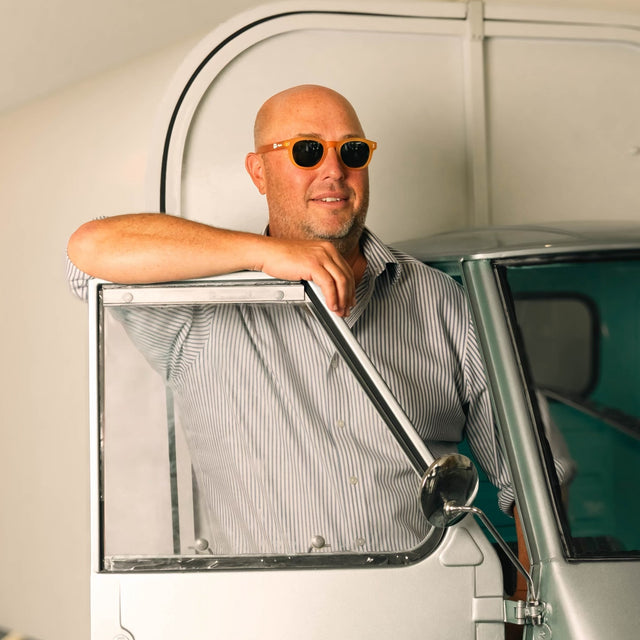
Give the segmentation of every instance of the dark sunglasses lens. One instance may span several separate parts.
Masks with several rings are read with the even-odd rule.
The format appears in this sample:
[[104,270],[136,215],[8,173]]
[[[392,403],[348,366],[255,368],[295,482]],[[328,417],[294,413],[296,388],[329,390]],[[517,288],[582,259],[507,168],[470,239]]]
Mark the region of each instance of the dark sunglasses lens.
[[341,145],[340,152],[343,163],[348,167],[353,168],[361,168],[368,162],[371,151],[369,146],[366,142],[358,141],[347,141]]
[[295,162],[298,166],[307,168],[315,166],[321,160],[323,153],[323,145],[319,141],[311,140],[302,140],[294,143],[292,150],[292,155]]

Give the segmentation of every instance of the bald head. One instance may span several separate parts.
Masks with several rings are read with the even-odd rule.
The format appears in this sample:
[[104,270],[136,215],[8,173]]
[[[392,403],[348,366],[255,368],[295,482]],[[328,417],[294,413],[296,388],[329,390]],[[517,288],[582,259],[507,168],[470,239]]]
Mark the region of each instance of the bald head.
[[[256,148],[280,140],[298,135],[302,133],[307,134],[316,133],[314,128],[304,131],[287,131],[287,123],[299,122],[303,121],[307,115],[321,109],[330,117],[335,113],[347,118],[351,123],[353,136],[364,137],[364,133],[356,112],[350,102],[339,93],[329,88],[317,85],[300,85],[285,90],[272,96],[262,105],[256,117],[254,129],[254,143]],[[312,122],[308,126],[314,126]]]
[[346,166],[335,144],[327,146],[321,159],[311,167],[300,167],[285,146],[273,147],[274,143],[299,138],[330,142],[345,141],[355,138],[364,138],[362,127],[353,107],[342,95],[333,90],[318,85],[301,85],[278,93],[265,102],[257,114],[254,131],[256,150],[247,154],[245,165],[252,180],[260,193],[266,196],[269,212],[269,233],[275,237],[293,239],[329,240],[348,260],[354,260],[359,254],[359,239],[364,227],[369,195],[368,169]]

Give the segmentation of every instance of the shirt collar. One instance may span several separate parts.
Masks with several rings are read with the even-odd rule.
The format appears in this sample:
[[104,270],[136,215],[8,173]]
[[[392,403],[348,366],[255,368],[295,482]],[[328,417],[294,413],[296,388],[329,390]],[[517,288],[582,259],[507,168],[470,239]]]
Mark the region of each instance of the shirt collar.
[[[367,268],[374,279],[378,277],[384,272],[388,270],[390,277],[390,283],[395,284],[401,273],[402,265],[394,254],[375,234],[365,227],[361,237],[361,249],[367,261]],[[263,231],[263,235],[269,235],[269,226],[267,224]]]
[[367,228],[364,228],[361,240],[361,248],[367,261],[367,267],[372,277],[376,278],[386,271],[389,271],[390,281],[393,285],[400,276],[402,266],[397,257],[376,235]]

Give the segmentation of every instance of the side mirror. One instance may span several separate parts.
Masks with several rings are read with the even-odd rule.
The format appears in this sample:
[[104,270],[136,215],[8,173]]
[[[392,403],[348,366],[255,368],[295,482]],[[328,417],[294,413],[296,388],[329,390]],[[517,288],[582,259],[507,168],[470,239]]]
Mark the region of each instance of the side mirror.
[[450,508],[457,506],[468,507],[472,504],[477,494],[479,483],[478,473],[472,462],[466,457],[460,454],[450,454],[437,459],[427,470],[423,478],[420,496],[422,509],[429,523],[438,528],[445,528],[459,521],[466,514],[460,511],[456,512]]
[[428,522],[437,528],[446,528],[456,523],[469,513],[479,518],[514,565],[527,581],[530,603],[537,603],[537,598],[532,580],[518,558],[502,538],[498,531],[483,512],[471,505],[477,494],[479,483],[477,470],[469,458],[460,454],[449,454],[435,460],[429,467],[423,477],[420,494],[421,505]]

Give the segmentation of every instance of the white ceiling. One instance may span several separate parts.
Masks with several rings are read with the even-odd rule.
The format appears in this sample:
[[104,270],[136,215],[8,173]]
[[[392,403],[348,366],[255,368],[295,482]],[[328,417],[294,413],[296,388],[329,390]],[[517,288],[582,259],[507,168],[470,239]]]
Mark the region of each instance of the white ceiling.
[[[0,0],[0,111],[14,108],[26,102],[173,44],[207,32],[240,11],[261,4],[261,0]],[[640,0],[564,0],[563,4],[623,10],[640,10]],[[555,0],[506,0],[523,4],[561,4]],[[324,0],[317,0],[317,5],[322,6]]]
[[206,33],[231,16],[247,8],[259,4],[258,0],[0,0],[0,111],[6,110],[134,59],[191,37]]

